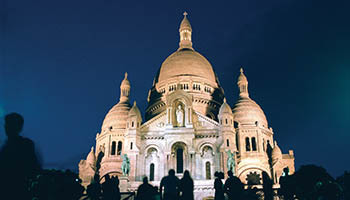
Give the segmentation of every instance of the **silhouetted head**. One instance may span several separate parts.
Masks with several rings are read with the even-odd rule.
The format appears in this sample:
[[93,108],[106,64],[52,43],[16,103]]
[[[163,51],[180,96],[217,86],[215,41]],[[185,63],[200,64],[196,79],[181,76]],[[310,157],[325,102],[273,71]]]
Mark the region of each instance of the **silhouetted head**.
[[224,173],[223,172],[219,172],[219,177],[220,179],[224,179]]
[[219,178],[219,174],[220,175],[218,171],[217,170],[214,174],[214,176]]
[[289,175],[289,168],[287,167],[286,166],[283,170],[286,176]]
[[146,175],[143,179],[143,182],[144,184],[148,183],[148,177]]
[[11,138],[19,136],[19,134],[22,130],[24,122],[24,120],[22,116],[20,114],[16,113],[11,113],[5,116],[5,126],[4,124],[6,134],[8,138]]
[[227,173],[229,177],[233,177],[233,173],[230,169]]
[[171,176],[175,176],[175,170],[174,169],[170,169],[168,173],[170,177]]
[[186,178],[191,178],[190,174],[188,170],[185,170],[184,175],[183,177]]

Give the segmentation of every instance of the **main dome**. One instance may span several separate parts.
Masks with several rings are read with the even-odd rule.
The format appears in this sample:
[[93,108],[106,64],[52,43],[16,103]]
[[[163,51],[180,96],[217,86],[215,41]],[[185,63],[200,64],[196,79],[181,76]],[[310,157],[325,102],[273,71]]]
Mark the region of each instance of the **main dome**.
[[171,78],[181,76],[192,76],[199,77],[205,79],[213,84],[217,81],[216,80],[215,74],[211,65],[207,59],[199,53],[191,49],[184,48],[177,51],[170,55],[162,64],[159,73],[158,77],[156,78],[157,82],[163,82],[168,80]]
[[164,111],[165,111],[167,103],[166,101],[167,97],[177,90],[181,90],[192,96],[191,97],[193,102],[192,108],[196,111],[217,121],[217,116],[224,97],[223,90],[220,86],[219,82],[211,64],[205,57],[192,48],[192,28],[188,19],[187,18],[187,13],[184,13],[184,17],[180,25],[179,32],[180,39],[179,44],[179,48],[173,53],[165,59],[158,71],[154,79],[152,87],[148,94],[148,105],[145,116],[146,120],[150,119]]

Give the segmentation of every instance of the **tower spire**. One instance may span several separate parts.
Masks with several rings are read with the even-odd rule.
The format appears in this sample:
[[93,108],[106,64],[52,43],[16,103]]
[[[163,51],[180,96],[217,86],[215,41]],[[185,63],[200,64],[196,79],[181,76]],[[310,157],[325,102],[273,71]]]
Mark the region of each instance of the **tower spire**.
[[244,71],[242,66],[240,69],[240,74],[238,78],[237,84],[240,92],[239,95],[242,98],[249,98],[248,87],[248,81],[245,75],[244,76]]
[[124,77],[124,78],[122,82],[121,81],[120,90],[120,100],[118,101],[123,102],[129,102],[130,88],[130,83],[127,77],[128,77],[128,73],[126,71]]
[[192,49],[193,51],[191,37],[192,33],[192,29],[189,21],[187,18],[188,13],[186,12],[183,13],[184,17],[180,25],[179,31],[180,35],[180,39],[179,48],[178,50],[185,49]]

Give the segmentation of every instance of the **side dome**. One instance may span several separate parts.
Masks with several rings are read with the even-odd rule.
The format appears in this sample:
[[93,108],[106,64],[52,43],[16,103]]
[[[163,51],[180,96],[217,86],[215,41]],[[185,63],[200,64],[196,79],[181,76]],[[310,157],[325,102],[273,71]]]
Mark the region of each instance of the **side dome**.
[[243,70],[241,67],[240,73],[237,84],[240,91],[238,100],[234,106],[232,110],[233,112],[233,120],[236,121],[241,124],[254,124],[258,123],[267,128],[268,126],[267,120],[265,115],[263,111],[259,105],[253,100],[249,97],[248,88],[248,82],[246,77],[243,72]]
[[139,119],[143,118],[141,117],[141,113],[137,105],[136,106],[136,102],[135,100],[133,106],[130,110],[128,116],[130,117],[135,116]]
[[216,82],[216,77],[212,67],[208,60],[203,56],[199,53],[191,49],[182,49],[177,51],[172,54],[162,63],[158,77],[156,77],[156,82],[165,82],[171,78],[182,76],[192,76],[201,78],[205,79],[210,83],[214,85]]
[[275,142],[275,144],[271,154],[271,156],[273,163],[275,163],[279,160],[282,160],[282,152],[278,145],[277,146],[277,142]]
[[103,122],[102,128],[102,132],[113,129],[125,129],[128,117],[128,114],[131,106],[130,106],[129,102],[119,102],[119,103],[115,105],[110,109],[105,118]]
[[126,127],[129,111],[131,107],[129,103],[130,87],[130,83],[128,79],[127,78],[127,73],[125,73],[125,76],[120,86],[120,95],[119,102],[111,108],[105,117],[105,118],[102,125],[101,133],[104,133],[111,130],[116,129],[126,129]]
[[249,98],[240,98],[234,106],[232,112],[233,110],[233,119],[241,124],[254,124],[257,122],[265,127],[268,127],[266,117],[263,111],[259,105],[256,102]]
[[86,159],[87,163],[92,164],[90,165],[94,165],[96,161],[95,152],[94,154],[94,149],[92,146],[91,150],[88,155]]
[[219,116],[223,116],[221,115],[226,114],[232,115],[232,111],[230,106],[227,104],[226,99],[225,97],[224,100],[224,101],[220,108],[219,112]]

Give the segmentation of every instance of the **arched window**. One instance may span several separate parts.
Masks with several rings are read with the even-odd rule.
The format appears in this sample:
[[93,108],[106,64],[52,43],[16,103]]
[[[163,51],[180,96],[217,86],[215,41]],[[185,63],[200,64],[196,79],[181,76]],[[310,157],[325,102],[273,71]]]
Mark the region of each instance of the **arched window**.
[[122,143],[120,140],[118,143],[117,155],[121,155],[122,149]]
[[255,137],[252,137],[252,151],[256,151],[257,149],[256,145],[256,141]]
[[184,149],[180,148],[178,150],[177,148],[176,154],[177,168],[176,172],[179,173],[183,173],[183,150]]
[[206,178],[207,180],[211,179],[211,165],[209,161],[207,161],[205,165],[206,169]]
[[116,151],[116,142],[114,141],[112,142],[111,155],[115,155]]
[[228,123],[228,121],[226,117],[225,122],[227,125]]
[[226,140],[227,144],[227,147],[229,147],[229,139]]
[[130,127],[134,127],[134,121],[132,121],[132,126]]
[[250,142],[248,137],[245,138],[246,147],[246,151],[250,151],[251,150],[250,147]]
[[131,142],[130,145],[130,150],[134,149],[133,148],[133,142]]
[[150,173],[149,178],[150,176],[150,181],[154,181],[154,165],[152,162],[150,165]]

